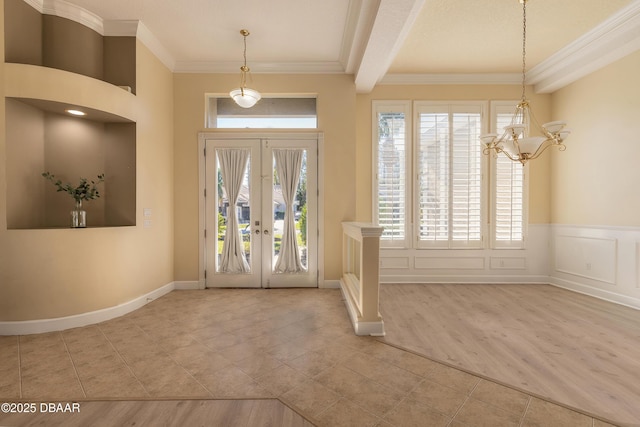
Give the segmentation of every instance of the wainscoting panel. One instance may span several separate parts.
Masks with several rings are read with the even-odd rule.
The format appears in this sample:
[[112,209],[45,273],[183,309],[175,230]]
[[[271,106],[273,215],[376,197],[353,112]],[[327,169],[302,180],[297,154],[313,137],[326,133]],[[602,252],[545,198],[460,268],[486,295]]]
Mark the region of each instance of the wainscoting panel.
[[576,225],[551,225],[551,239],[550,283],[557,286],[640,309],[640,228],[629,227],[580,226]]
[[527,259],[524,257],[504,257],[490,256],[490,268],[493,270],[527,270]]
[[635,277],[635,284],[637,289],[640,289],[640,241],[636,241],[635,256],[635,263],[636,269],[635,267],[636,272]]
[[640,309],[640,227],[614,227],[535,224],[529,226],[524,249],[468,249],[446,250],[424,249],[393,249],[382,248],[380,252],[380,281],[384,283],[546,283],[617,303]]
[[389,256],[383,259],[380,259],[380,269],[399,269],[408,270],[410,267],[410,257],[406,256]]
[[434,249],[412,249],[382,248],[380,252],[380,279],[384,283],[549,283],[549,224],[537,224],[528,226],[528,234],[524,249],[452,249],[448,250]]
[[557,235],[555,239],[555,270],[561,272],[607,283],[612,285],[616,285],[617,248],[617,239],[586,237],[567,235]]
[[414,268],[419,270],[422,269],[445,269],[468,270],[484,270],[485,266],[485,257],[437,257],[415,256],[414,259]]

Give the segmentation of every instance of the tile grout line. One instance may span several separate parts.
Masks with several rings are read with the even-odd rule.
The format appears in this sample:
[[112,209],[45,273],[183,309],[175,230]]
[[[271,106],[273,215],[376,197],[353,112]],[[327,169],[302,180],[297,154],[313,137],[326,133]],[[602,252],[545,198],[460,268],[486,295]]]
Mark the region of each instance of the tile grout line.
[[454,422],[455,419],[465,405],[471,398],[471,396],[476,389],[480,383],[482,381],[478,381],[468,393],[461,405],[458,408],[448,424],[449,425]]
[[533,397],[529,395],[528,394],[528,398],[527,403],[520,420],[519,427],[522,427],[528,411],[532,401]]
[[[156,340],[152,338],[150,334],[136,323],[135,320],[132,320],[135,326],[139,329],[150,339],[151,339],[154,344],[159,346],[166,355],[190,377],[198,384],[208,393],[210,397],[215,398],[214,394],[203,384],[196,378],[184,367],[173,358],[162,345],[158,344]],[[199,344],[204,345],[198,340],[189,333],[189,337]],[[174,326],[180,327],[169,319],[165,319]],[[141,383],[141,382],[136,375],[136,380]]]
[[132,376],[138,383],[142,388],[148,397],[151,397],[151,395],[142,382],[138,378],[135,374],[132,369],[121,354],[117,349],[110,339],[109,339],[100,326],[100,324],[96,324],[97,328],[108,343],[115,352]]
[[60,337],[62,341],[70,361],[71,361],[72,367],[81,389],[84,397],[86,400],[87,396],[86,391],[78,373],[76,366],[68,346],[64,337],[64,334],[61,332],[59,332]]

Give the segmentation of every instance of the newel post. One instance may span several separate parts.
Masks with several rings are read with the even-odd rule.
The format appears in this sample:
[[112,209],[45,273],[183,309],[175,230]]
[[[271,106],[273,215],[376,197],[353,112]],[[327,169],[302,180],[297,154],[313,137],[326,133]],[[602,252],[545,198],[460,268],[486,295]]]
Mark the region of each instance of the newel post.
[[380,238],[384,228],[373,224],[349,222],[343,224],[343,276],[340,282],[346,305],[356,334],[362,335],[384,336],[384,324],[379,311],[379,260]]

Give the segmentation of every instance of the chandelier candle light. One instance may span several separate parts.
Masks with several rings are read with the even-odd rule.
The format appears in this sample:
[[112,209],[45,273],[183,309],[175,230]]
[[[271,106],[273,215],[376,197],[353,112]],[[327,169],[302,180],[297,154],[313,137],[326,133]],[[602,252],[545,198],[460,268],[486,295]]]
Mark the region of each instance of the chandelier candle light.
[[[518,161],[524,166],[528,160],[537,159],[548,147],[557,146],[561,152],[565,150],[564,140],[571,131],[565,130],[566,122],[562,121],[553,121],[540,126],[536,120],[531,110],[529,101],[525,98],[526,44],[526,7],[528,0],[519,0],[523,5],[522,69],[522,94],[511,121],[510,125],[504,127],[504,132],[500,135],[493,133],[482,135],[480,139],[484,145],[483,153],[487,155],[493,151],[496,155],[503,153],[511,160]],[[535,125],[540,136],[530,136],[530,124]]]
[[260,92],[246,87],[246,76],[250,69],[246,64],[246,37],[250,34],[248,30],[242,29],[240,32],[244,39],[244,51],[243,55],[244,59],[244,65],[240,67],[241,73],[241,80],[240,87],[232,90],[230,95],[237,105],[243,108],[252,108],[261,98]]

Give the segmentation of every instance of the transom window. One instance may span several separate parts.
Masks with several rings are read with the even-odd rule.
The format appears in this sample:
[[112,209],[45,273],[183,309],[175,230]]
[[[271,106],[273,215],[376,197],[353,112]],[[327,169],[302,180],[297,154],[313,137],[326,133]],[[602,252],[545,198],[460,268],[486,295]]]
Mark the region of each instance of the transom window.
[[230,129],[244,128],[258,128],[262,129],[269,128],[285,129],[290,128],[317,128],[316,97],[310,97],[274,98],[264,97],[254,106],[250,108],[239,107],[230,97],[207,95],[207,101],[206,128],[226,128]]

